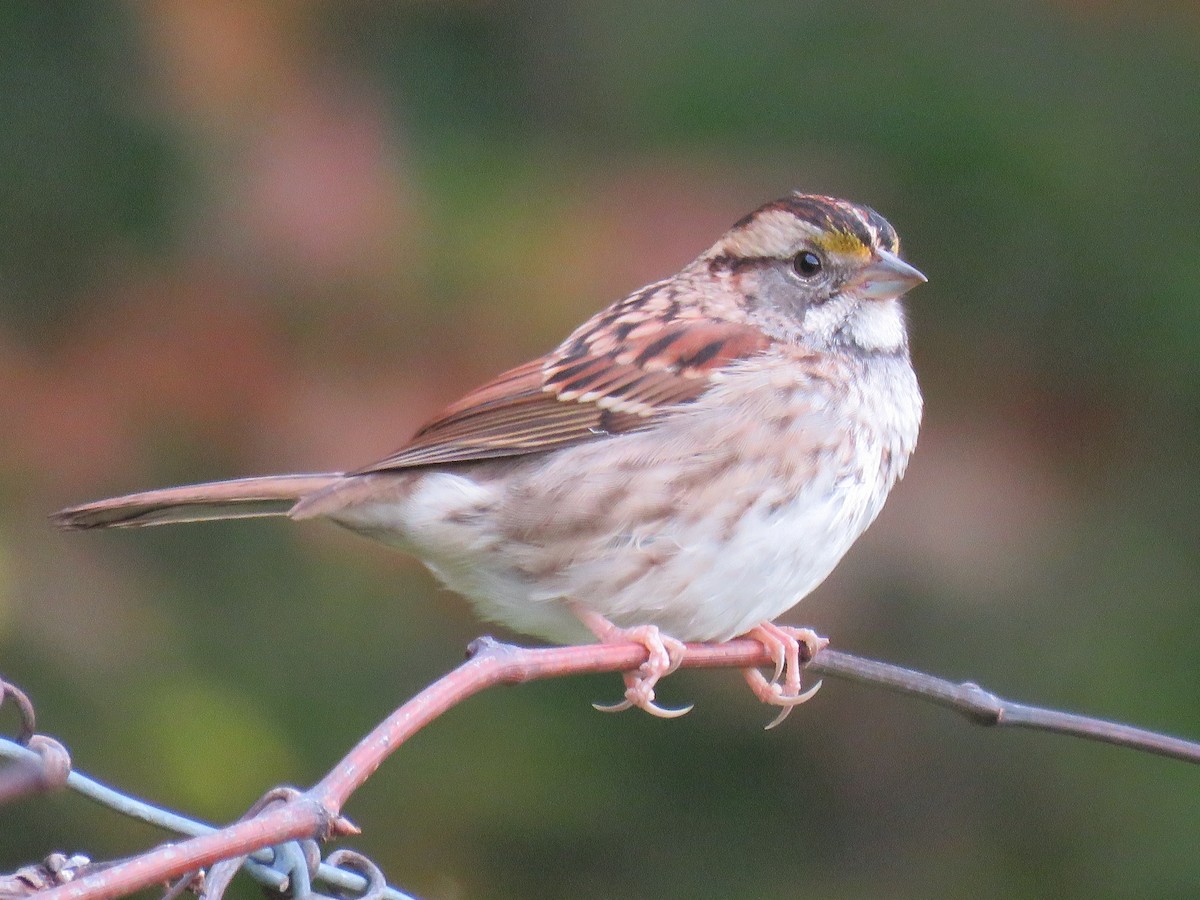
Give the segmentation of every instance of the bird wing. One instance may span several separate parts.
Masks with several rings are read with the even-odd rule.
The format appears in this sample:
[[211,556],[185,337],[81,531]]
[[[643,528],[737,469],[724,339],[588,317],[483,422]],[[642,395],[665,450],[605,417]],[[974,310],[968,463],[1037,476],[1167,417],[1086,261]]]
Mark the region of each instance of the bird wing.
[[636,295],[587,322],[553,352],[514,368],[468,393],[419,430],[407,444],[388,457],[353,474],[532,454],[598,438],[649,428],[664,410],[695,400],[711,385],[715,372],[732,362],[765,351],[771,340],[754,326],[711,318],[668,316],[635,305]]

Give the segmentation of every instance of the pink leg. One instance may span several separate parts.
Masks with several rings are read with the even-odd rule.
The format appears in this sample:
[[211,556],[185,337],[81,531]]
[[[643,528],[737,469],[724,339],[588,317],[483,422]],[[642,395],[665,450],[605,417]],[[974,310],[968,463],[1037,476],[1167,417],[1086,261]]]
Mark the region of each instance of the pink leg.
[[794,707],[809,700],[821,686],[821,681],[806,691],[801,692],[801,674],[800,643],[806,646],[806,661],[810,660],[829,643],[827,639],[819,636],[810,629],[800,629],[764,622],[750,631],[746,636],[760,641],[775,660],[775,674],[769,681],[757,668],[744,669],[744,675],[752,691],[762,703],[783,707],[776,718],[765,727],[769,729],[781,723]]
[[662,634],[656,626],[648,625],[625,628],[618,627],[599,614],[573,603],[572,609],[588,629],[603,643],[638,642],[647,648],[648,658],[637,671],[624,673],[623,678],[626,684],[625,699],[617,704],[609,705],[593,704],[599,711],[614,712],[636,707],[661,718],[673,718],[686,714],[693,706],[676,709],[668,709],[655,704],[654,686],[660,678],[674,671],[681,664],[685,651],[685,644]]

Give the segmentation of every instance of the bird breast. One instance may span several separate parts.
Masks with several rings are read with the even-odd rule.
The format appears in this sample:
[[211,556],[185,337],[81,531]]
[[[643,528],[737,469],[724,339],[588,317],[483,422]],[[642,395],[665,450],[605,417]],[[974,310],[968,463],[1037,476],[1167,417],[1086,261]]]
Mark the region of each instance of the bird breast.
[[386,531],[405,535],[399,542],[419,557],[450,587],[471,599],[482,615],[521,631],[564,642],[588,639],[566,602],[578,603],[622,626],[654,624],[671,636],[687,641],[726,640],[784,612],[821,583],[878,512],[915,446],[921,401],[908,360],[886,359],[875,365],[851,358],[798,365],[781,357],[776,365],[732,366],[702,398],[668,415],[650,431],[605,438],[534,457],[422,474],[402,503],[383,510],[357,510],[358,519],[386,518]]

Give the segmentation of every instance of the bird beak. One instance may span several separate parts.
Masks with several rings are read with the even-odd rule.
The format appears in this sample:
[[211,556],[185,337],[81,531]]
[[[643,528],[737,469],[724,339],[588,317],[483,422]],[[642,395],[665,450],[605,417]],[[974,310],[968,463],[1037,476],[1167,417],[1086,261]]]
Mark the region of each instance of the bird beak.
[[844,289],[863,299],[870,300],[888,300],[898,298],[914,287],[928,280],[919,270],[900,259],[897,255],[885,250],[877,250],[874,258]]

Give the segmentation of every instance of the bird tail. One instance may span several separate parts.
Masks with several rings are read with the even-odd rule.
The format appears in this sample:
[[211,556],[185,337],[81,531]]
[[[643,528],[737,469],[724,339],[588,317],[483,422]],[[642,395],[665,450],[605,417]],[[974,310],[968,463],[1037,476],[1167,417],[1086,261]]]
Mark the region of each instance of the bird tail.
[[57,527],[68,530],[114,527],[136,527],[173,523],[286,515],[298,500],[331,484],[342,477],[341,473],[324,473],[254,477],[166,488],[121,496],[70,507],[53,514],[50,519]]

